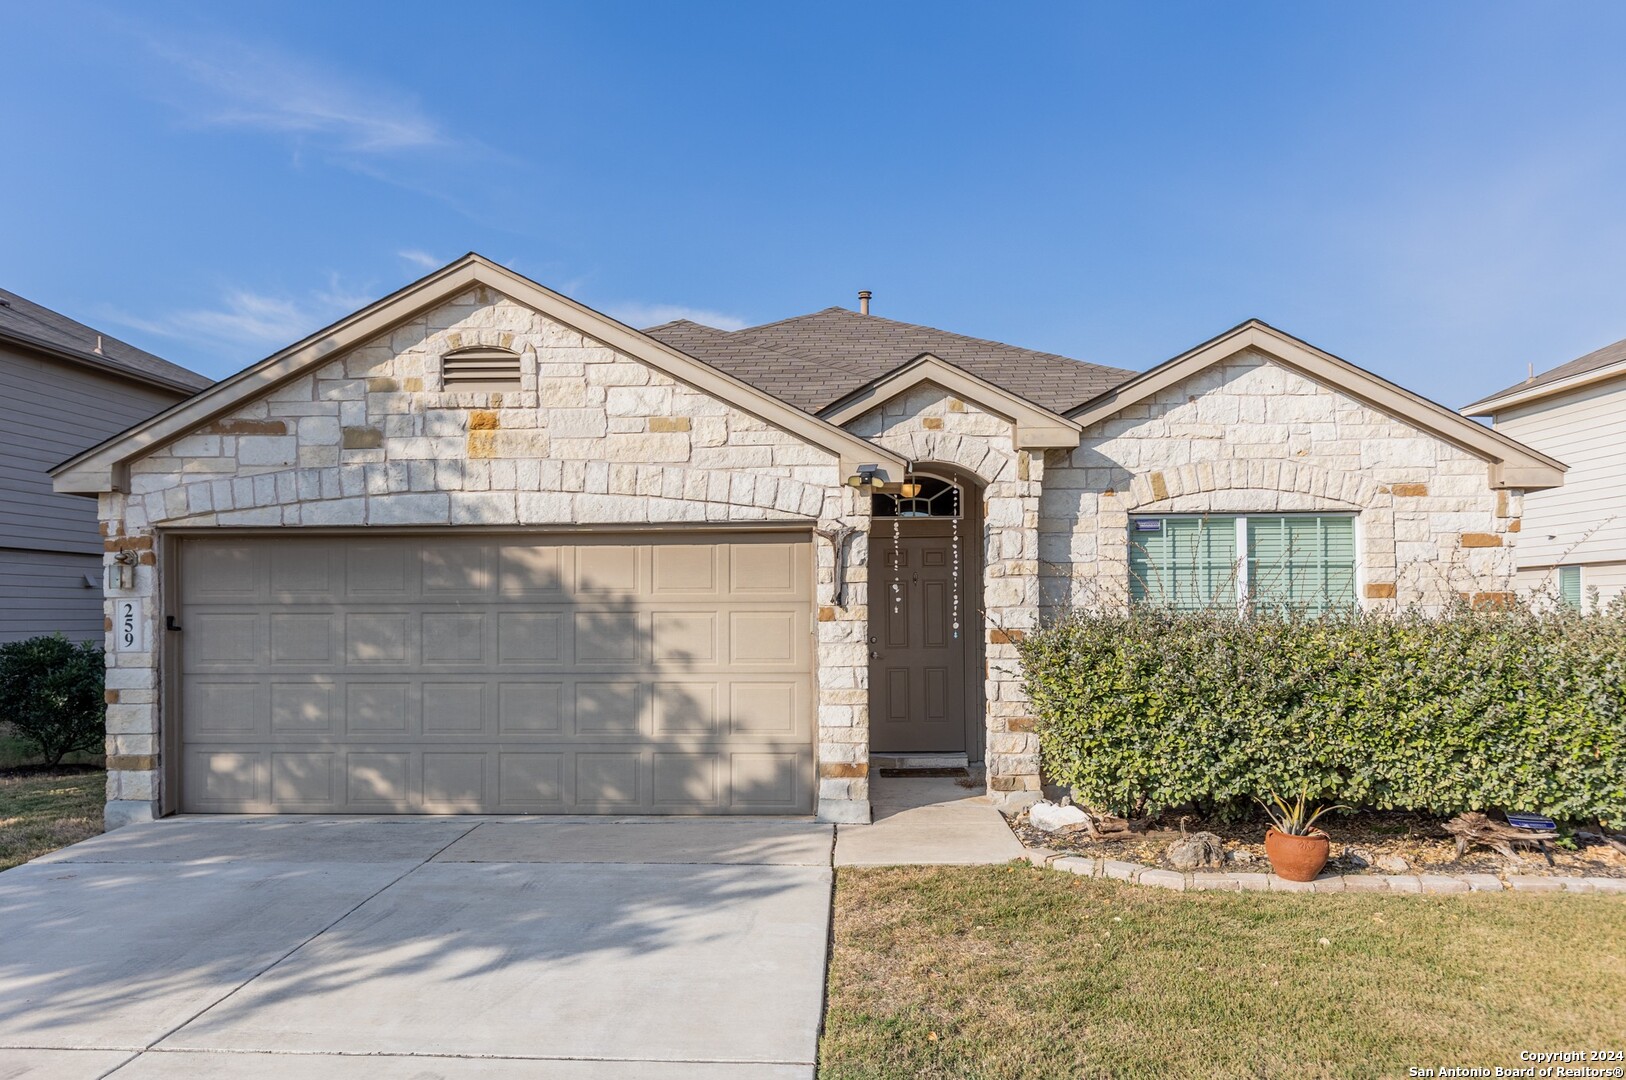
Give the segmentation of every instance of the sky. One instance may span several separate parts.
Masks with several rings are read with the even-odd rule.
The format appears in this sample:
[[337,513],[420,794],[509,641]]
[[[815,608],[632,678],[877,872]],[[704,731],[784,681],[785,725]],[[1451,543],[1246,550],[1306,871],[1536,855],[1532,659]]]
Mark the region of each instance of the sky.
[[1626,335],[1626,4],[1581,2],[964,4],[518,3],[39,4],[0,0],[8,47],[0,84],[0,285],[214,378],[234,372],[472,249],[636,327],[683,317],[731,329],[855,302],[869,288],[875,314],[1142,370],[1255,316],[1446,405],[1460,406]]

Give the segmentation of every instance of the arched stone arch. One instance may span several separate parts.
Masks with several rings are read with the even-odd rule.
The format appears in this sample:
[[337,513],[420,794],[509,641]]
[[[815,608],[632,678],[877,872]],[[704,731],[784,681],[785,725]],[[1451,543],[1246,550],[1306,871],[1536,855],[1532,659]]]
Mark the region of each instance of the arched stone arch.
[[922,430],[899,430],[871,437],[870,441],[917,464],[935,462],[955,467],[971,475],[984,485],[1016,478],[1016,460],[1019,452],[997,445],[986,437],[968,436],[950,432]]
[[1381,493],[1379,487],[1357,473],[1335,472],[1311,464],[1279,460],[1241,459],[1185,465],[1142,473],[1134,478],[1122,498],[1125,511],[1141,510],[1184,497],[1232,491],[1299,495],[1319,505],[1314,508],[1362,510],[1376,505]]

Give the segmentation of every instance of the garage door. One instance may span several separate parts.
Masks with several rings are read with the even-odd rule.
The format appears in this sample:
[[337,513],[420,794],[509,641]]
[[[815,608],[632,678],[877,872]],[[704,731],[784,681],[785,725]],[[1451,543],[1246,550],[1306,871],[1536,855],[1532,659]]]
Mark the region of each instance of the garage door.
[[553,538],[511,536],[186,538],[179,543],[179,707],[181,808],[200,812],[365,813],[805,813],[813,801],[810,545],[806,534],[691,533]]

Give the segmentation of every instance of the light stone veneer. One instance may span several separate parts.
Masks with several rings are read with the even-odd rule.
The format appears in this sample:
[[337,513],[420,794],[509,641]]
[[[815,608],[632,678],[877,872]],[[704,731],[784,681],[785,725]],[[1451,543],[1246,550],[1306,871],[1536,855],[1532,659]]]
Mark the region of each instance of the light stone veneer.
[[1039,748],[1034,720],[1022,686],[1017,644],[1037,623],[1039,612],[1038,550],[1041,494],[1045,466],[1043,458],[1015,448],[1011,422],[933,386],[923,384],[851,420],[845,428],[925,468],[945,464],[973,478],[983,490],[982,597],[968,596],[970,610],[986,610],[985,659],[986,756],[989,792],[997,804],[1014,809],[1037,799],[1040,787]]
[[[861,531],[847,543],[846,607],[833,606],[835,558],[827,541],[814,540],[819,583],[816,645],[818,810],[825,820],[868,821],[868,501],[844,485],[836,457],[481,286],[131,463],[128,492],[100,499],[108,561],[136,560],[136,587],[107,598],[144,597],[150,653],[108,652],[108,825],[152,817],[160,804],[161,529],[182,527],[515,526],[799,522],[825,530],[851,524]],[[1495,602],[1509,586],[1520,494],[1490,489],[1485,461],[1255,354],[1243,353],[1085,431],[1078,450],[1040,454],[1015,448],[1010,421],[930,385],[919,386],[847,423],[848,430],[922,466],[947,465],[978,482],[984,499],[982,598],[986,660],[986,756],[990,796],[1010,809],[1036,800],[1040,785],[1038,741],[1020,677],[1017,644],[1043,617],[1071,605],[1124,604],[1131,513],[1357,510],[1358,591],[1369,607],[1440,603],[1453,593]],[[507,348],[521,356],[521,389],[506,394],[446,393],[439,383],[440,356],[468,345]]]
[[1436,609],[1459,595],[1482,605],[1510,597],[1522,494],[1491,489],[1486,461],[1248,350],[1085,430],[1077,450],[1049,454],[1041,503],[1040,553],[1046,610],[1123,604],[1128,588],[1129,518],[1138,514],[1356,511],[1357,593],[1364,606],[1381,610],[1416,604]]
[[[148,640],[159,647],[163,528],[296,526],[539,526],[805,522],[825,531],[846,523],[868,532],[869,510],[842,481],[836,457],[502,296],[478,287],[130,464],[129,494],[103,495],[100,508],[109,563],[127,552],[138,560],[135,589],[109,594],[109,620],[117,598],[144,597]],[[866,542],[849,541],[845,608],[832,605],[835,562],[829,543],[815,539],[819,605],[816,643],[818,810],[826,820],[868,820]],[[160,805],[159,652],[108,652],[108,825],[150,818]],[[473,345],[508,348],[521,356],[521,390],[507,393],[444,393],[439,384],[440,356]]]

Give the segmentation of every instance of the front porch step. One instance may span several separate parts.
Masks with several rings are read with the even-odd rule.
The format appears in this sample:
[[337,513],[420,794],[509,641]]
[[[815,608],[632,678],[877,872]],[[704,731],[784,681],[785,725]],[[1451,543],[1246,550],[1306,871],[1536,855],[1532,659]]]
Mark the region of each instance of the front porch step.
[[968,755],[964,753],[919,753],[915,754],[871,754],[870,764],[873,769],[897,770],[902,771],[968,769],[969,765]]

